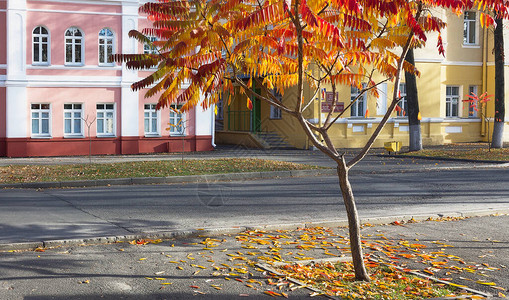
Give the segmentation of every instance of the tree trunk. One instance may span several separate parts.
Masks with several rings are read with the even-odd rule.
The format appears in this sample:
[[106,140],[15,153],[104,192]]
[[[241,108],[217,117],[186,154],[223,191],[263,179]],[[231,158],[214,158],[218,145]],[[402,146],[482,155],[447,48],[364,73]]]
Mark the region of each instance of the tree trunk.
[[371,281],[365,267],[361,241],[360,227],[360,223],[352,189],[348,177],[348,170],[343,157],[342,161],[338,162],[337,172],[339,178],[339,182],[347,214],[349,226],[349,232],[351,253],[355,272],[355,279],[361,281]]
[[503,148],[503,133],[505,118],[505,103],[504,66],[504,52],[503,29],[503,22],[502,18],[498,17],[496,19],[496,28],[494,32],[494,43],[495,65],[495,112],[494,116],[495,118],[491,148]]
[[[419,113],[418,92],[416,84],[416,78],[415,74],[405,72],[406,95],[407,101],[407,109],[409,124],[409,151],[417,151],[422,150],[422,142],[421,129],[419,117]],[[414,55],[413,48],[410,48],[405,58],[406,61],[415,66]]]

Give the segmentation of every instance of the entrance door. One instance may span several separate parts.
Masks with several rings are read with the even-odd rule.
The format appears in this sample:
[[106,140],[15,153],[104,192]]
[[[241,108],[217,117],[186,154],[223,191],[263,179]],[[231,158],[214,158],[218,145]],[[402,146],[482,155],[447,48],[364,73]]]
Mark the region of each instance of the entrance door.
[[[254,132],[260,132],[261,130],[261,100],[255,97],[252,101],[253,107],[251,113],[252,119],[251,117],[252,122],[251,131]],[[255,89],[255,93],[259,94],[261,93],[261,89]]]

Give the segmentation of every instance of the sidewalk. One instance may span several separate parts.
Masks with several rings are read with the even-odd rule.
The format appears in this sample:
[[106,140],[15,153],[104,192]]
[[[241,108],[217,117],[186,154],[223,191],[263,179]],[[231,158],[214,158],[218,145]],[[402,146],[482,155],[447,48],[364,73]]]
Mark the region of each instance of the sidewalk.
[[[274,278],[253,264],[286,261],[298,262],[302,259],[336,259],[340,256],[348,255],[347,228],[313,228],[293,230],[252,231],[236,234],[212,234],[203,232],[203,236],[159,241],[141,241],[137,244],[121,243],[83,247],[78,246],[41,250],[45,252],[20,252],[0,253],[0,298],[13,300],[22,299],[34,300],[65,299],[186,299],[197,297],[204,299],[270,299],[265,291],[284,292],[292,299],[308,299],[311,292],[303,288],[291,290],[288,281]],[[434,277],[440,278],[493,295],[504,294],[509,286],[509,215],[443,221],[430,221],[393,225],[365,226],[362,232],[365,251],[371,255],[423,273],[432,273]]]

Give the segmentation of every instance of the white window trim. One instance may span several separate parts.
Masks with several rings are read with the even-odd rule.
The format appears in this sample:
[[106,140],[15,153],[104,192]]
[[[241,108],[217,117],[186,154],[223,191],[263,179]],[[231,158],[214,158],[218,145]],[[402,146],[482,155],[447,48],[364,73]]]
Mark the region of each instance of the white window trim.
[[[461,106],[460,95],[462,94],[461,87],[462,86],[456,85],[448,85],[446,86],[445,103],[446,107],[445,108],[445,118],[459,118],[462,107]],[[458,100],[457,105],[457,115],[455,116],[447,116],[447,99],[450,97],[454,97],[451,95],[447,95],[447,87],[451,87],[452,88],[456,87],[458,88],[458,92],[457,96]],[[451,103],[451,107],[450,111],[452,111],[452,101]]]
[[100,62],[101,57],[100,56],[100,49],[101,45],[99,41],[101,37],[98,33],[98,65],[104,67],[108,67],[115,66],[115,62],[108,63],[107,60],[108,60],[107,49],[107,40],[110,39],[112,40],[112,54],[115,53],[116,47],[116,43],[115,39],[116,35],[114,31],[110,28],[106,27],[101,29],[101,30],[106,29],[112,32],[113,36],[111,37],[106,36],[102,37],[105,41],[104,48],[105,46],[105,53],[106,57],[105,58],[105,62],[103,63]]
[[[170,136],[186,136],[187,126],[186,127],[187,117],[185,112],[180,112],[181,118],[181,124],[182,132],[173,132],[171,131],[176,129],[176,127],[172,126],[171,120],[171,116],[169,116],[169,128]],[[171,105],[169,114],[173,113],[172,108],[173,107],[178,110],[180,105]]]
[[[64,138],[85,138],[84,134],[85,126],[83,118],[84,118],[84,114],[85,110],[84,103],[71,103],[68,102],[63,104],[70,104],[74,105],[77,104],[81,104],[81,117],[80,121],[81,123],[80,128],[81,126],[81,132],[79,133],[66,133],[65,130],[65,122],[66,118],[65,117],[65,113],[70,111],[71,113],[71,120],[75,119],[74,118],[73,114],[75,111],[75,109],[65,109],[65,107],[64,106],[63,113],[63,130]],[[71,130],[74,126],[72,121],[71,121]]]
[[[362,97],[357,100],[350,108],[350,118],[364,118],[366,114],[367,104],[367,93],[364,93]],[[360,102],[363,102],[363,110],[362,115],[359,115],[358,108],[358,106]],[[357,112],[355,116],[352,115],[354,105],[356,108],[356,112]],[[353,94],[351,92],[350,97],[350,103],[353,101],[352,96]],[[359,95],[361,91],[357,87],[358,93],[355,95]],[[354,87],[350,87],[351,90]],[[364,83],[363,86],[364,88]]]
[[475,24],[475,36],[474,34],[475,42],[473,43],[465,43],[463,40],[462,45],[462,47],[465,48],[480,48],[479,37],[480,32],[479,27],[479,12],[477,11],[466,11],[463,15],[463,25],[464,27],[465,19],[465,13],[468,12],[474,12],[475,14],[475,20],[467,20],[470,22],[474,22]]
[[[403,113],[408,106],[408,101],[406,87],[406,83],[405,82],[401,82],[400,84],[400,88],[399,90],[402,98],[398,103],[399,106],[399,103],[404,103],[404,105],[400,105],[401,111],[398,113],[397,111],[397,118],[406,118],[408,117],[407,110],[405,114],[403,114]],[[402,92],[402,86],[404,86],[405,88],[405,92]],[[406,101],[403,101],[404,100]]]
[[[471,103],[469,102],[465,102],[468,103],[468,107],[467,109],[468,113],[468,117],[471,118],[478,118],[478,117],[477,114],[479,112],[472,108],[473,113],[474,114],[470,115],[470,107]],[[469,93],[466,99],[471,99],[468,97],[470,94],[470,96],[472,95],[470,90],[473,88],[473,94],[474,92],[477,96],[478,90],[478,86],[476,85],[469,85],[468,90]],[[479,105],[479,103],[476,104]]]
[[[64,65],[67,66],[84,66],[85,64],[85,48],[86,50],[85,43],[85,35],[84,31],[80,28],[75,26],[71,26],[64,31]],[[81,41],[81,62],[67,62],[66,59],[66,48],[67,44],[66,41],[67,37],[65,34],[69,29],[73,29],[73,28],[77,29],[81,32],[82,36],[80,37],[76,37],[72,36],[73,40],[77,38],[82,40]],[[74,46],[72,49],[72,53],[73,61],[75,61],[75,55],[74,50]]]
[[[37,66],[47,66],[51,64],[51,34],[50,30],[46,27],[42,25],[37,25],[32,31],[32,65]],[[40,39],[43,37],[47,37],[48,42],[47,43],[47,49],[48,53],[47,55],[48,61],[46,62],[38,62],[34,61],[34,37],[39,37]],[[33,33],[36,28],[37,28],[40,27],[46,29],[48,33],[47,35],[41,34],[35,34]],[[39,54],[40,59],[42,56],[42,48],[40,47]],[[39,44],[42,45],[42,41],[40,40]]]
[[[48,123],[49,121],[48,128],[48,132],[46,135],[45,133],[41,134],[34,134],[31,129],[30,130],[31,134],[31,138],[51,138],[52,136],[52,123],[51,104],[49,103],[30,103],[30,105],[35,104],[41,105],[45,104],[49,104],[49,109],[35,109],[40,113],[47,111],[49,114]],[[32,116],[32,112],[34,112],[34,110],[30,107],[30,129],[32,124],[31,124],[33,119]],[[39,122],[39,128],[41,128],[41,124]]]
[[[144,104],[143,105],[143,120],[144,136],[147,137],[161,137],[161,130],[160,132],[161,124],[161,117],[160,110],[155,110],[156,114],[157,122],[157,128],[156,132],[147,132],[145,128],[145,111],[146,113],[145,105],[157,105],[154,103],[146,103]],[[152,117],[152,113],[151,115],[152,109],[150,109],[150,113],[149,115],[151,120]],[[149,120],[149,124],[153,124],[150,122]]]
[[[282,119],[282,110],[278,107],[274,105],[270,105],[270,114],[269,119],[274,120],[278,120]],[[283,97],[280,92],[279,94],[276,89],[274,89],[270,91],[279,102],[282,103]]]
[[[143,44],[143,54],[157,54],[159,53],[157,48],[156,47],[148,49],[145,49],[145,46],[148,46],[149,48],[148,44]],[[159,41],[157,40],[159,39],[155,36],[148,36],[146,37],[151,40],[151,42]]]
[[[96,136],[99,137],[116,137],[116,107],[115,103],[109,103],[105,102],[103,103],[97,103],[96,106]],[[113,116],[113,132],[111,133],[99,133],[98,130],[98,125],[97,127],[98,119],[97,115],[99,112],[103,112],[105,116],[107,114],[106,113],[112,111],[109,109],[105,109],[107,108],[101,109],[97,109],[97,105],[113,105],[113,110],[112,108]],[[105,117],[103,117],[104,120],[108,119]],[[106,126],[106,123],[103,125]]]

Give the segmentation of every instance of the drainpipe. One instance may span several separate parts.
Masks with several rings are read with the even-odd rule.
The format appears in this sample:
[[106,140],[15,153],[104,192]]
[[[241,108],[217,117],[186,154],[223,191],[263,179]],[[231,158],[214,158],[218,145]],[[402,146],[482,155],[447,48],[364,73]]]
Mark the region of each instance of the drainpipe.
[[215,139],[215,108],[216,104],[214,104],[210,107],[212,116],[211,120],[212,124],[211,123],[212,133],[211,144],[213,148],[216,148]]
[[[483,49],[482,60],[483,58],[482,65],[482,93],[488,92],[487,91],[487,75],[488,77],[487,69],[488,41],[488,31],[486,27],[484,27],[483,32]],[[485,118],[481,118],[481,135],[482,137],[486,136],[486,123]],[[487,105],[485,105],[483,114],[486,116],[487,110]]]

